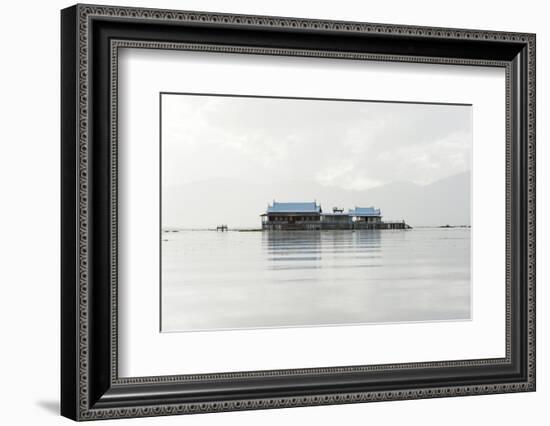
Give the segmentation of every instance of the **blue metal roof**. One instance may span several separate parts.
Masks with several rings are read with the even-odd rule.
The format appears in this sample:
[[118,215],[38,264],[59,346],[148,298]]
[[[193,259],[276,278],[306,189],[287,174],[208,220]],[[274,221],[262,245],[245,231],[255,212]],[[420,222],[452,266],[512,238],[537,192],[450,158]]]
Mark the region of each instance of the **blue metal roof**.
[[350,209],[349,211],[349,215],[358,217],[377,216],[381,216],[381,214],[380,209],[376,209],[373,207],[355,207],[354,209]]
[[272,205],[268,205],[267,213],[321,213],[321,206],[314,202],[276,202],[274,201]]

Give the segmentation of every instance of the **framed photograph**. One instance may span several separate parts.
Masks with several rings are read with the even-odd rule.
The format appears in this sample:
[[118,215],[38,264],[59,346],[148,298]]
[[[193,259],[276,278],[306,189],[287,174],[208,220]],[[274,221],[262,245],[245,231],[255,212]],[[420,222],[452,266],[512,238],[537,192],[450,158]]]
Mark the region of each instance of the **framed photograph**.
[[62,87],[62,306],[61,412],[73,420],[85,420],[535,391],[535,34],[83,5],[61,11]]

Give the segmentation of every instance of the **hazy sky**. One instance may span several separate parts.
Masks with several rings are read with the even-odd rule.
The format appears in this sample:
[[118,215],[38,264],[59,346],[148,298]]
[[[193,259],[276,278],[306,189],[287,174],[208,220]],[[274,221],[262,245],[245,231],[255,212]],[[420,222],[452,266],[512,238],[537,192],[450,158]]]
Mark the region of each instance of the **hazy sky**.
[[163,186],[169,186],[220,178],[229,178],[266,183],[276,180],[312,180],[322,185],[354,190],[364,190],[396,181],[404,181],[425,184],[469,170],[471,165],[472,115],[471,106],[279,99],[182,95],[163,94],[162,99],[162,124]]
[[[346,209],[356,206],[377,206],[385,218],[404,219],[415,225],[468,224],[470,220],[470,178],[472,107],[465,106],[413,104],[181,95],[162,95],[162,225],[188,228],[209,228],[225,223],[232,227],[258,227],[261,215],[271,201],[319,201],[325,210],[337,206]],[[424,186],[451,176],[442,186],[436,183],[430,188]]]

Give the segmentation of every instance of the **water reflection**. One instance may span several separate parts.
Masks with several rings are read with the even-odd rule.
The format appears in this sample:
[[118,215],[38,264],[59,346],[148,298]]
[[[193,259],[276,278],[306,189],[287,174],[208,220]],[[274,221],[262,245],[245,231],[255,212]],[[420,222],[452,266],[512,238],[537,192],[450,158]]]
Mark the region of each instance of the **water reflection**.
[[169,331],[300,326],[387,322],[468,319],[470,315],[470,229],[421,229],[409,231],[314,231],[234,232],[184,231],[163,236],[162,258],[162,330]]
[[[262,245],[268,260],[277,264],[271,266],[272,269],[299,269],[303,268],[312,269],[316,268],[367,267],[382,266],[375,261],[381,258],[381,231],[372,230],[368,231],[309,231],[263,232]],[[330,261],[336,259],[340,262],[337,265]],[[359,259],[361,263],[353,262]]]

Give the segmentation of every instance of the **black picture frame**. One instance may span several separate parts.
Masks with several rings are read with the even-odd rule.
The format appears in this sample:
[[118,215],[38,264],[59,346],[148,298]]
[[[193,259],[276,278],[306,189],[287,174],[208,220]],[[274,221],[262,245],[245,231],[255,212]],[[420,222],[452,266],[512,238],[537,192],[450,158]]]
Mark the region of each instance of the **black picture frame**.
[[[331,21],[88,5],[76,5],[61,11],[61,164],[62,221],[61,244],[61,414],[75,420],[83,420],[255,409],[529,391],[535,391],[535,34]],[[216,49],[230,52],[378,60],[496,66],[506,68],[506,190],[507,200],[506,223],[506,358],[365,366],[328,366],[320,369],[282,370],[188,376],[119,378],[117,351],[117,249],[116,88],[116,51],[122,46],[174,49],[193,46],[200,50]]]

